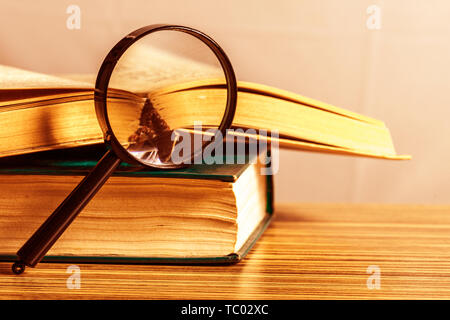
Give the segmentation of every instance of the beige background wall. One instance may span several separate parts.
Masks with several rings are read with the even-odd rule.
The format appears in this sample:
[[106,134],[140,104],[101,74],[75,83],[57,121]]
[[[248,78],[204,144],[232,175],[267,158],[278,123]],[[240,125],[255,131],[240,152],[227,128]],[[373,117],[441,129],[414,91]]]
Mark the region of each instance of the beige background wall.
[[[372,202],[450,203],[450,22],[450,0],[395,0],[385,1],[367,0],[253,1],[157,1],[149,0],[131,1],[10,1],[0,0],[0,63],[48,73],[96,72],[105,54],[124,34],[144,25],[165,22],[193,26],[211,35],[225,48],[233,63],[239,79],[263,83],[289,90],[384,120],[390,129],[398,152],[414,155],[410,162],[395,162],[300,152],[285,151],[281,152],[280,169],[275,178],[277,201]],[[66,9],[71,3],[81,7],[81,30],[66,29]],[[381,30],[369,30],[365,24],[370,15],[365,12],[370,4],[377,4],[381,10]]]

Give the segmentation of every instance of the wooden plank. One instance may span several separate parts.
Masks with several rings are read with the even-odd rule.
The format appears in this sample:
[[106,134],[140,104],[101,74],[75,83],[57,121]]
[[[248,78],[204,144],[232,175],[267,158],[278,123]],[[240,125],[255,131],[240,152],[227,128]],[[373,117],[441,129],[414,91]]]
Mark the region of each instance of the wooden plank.
[[[0,297],[4,299],[119,299],[124,298],[145,299],[351,299],[450,298],[450,206],[398,205],[293,204],[276,206],[276,215],[272,224],[243,262],[232,266],[89,265],[81,265],[81,289],[68,289],[66,285],[68,264],[41,264],[35,269],[28,269],[25,274],[18,276],[11,274],[9,263],[0,263]],[[369,276],[366,271],[370,265],[380,268],[381,289],[368,289],[366,282]]]

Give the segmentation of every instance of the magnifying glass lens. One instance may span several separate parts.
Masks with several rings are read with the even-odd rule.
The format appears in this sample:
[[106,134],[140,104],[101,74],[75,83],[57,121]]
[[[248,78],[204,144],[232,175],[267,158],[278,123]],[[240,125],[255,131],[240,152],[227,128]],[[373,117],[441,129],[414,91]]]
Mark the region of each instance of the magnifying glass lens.
[[114,135],[122,146],[134,159],[143,164],[160,168],[174,167],[182,163],[186,164],[191,163],[194,156],[198,156],[207,144],[214,140],[211,136],[219,127],[224,116],[227,102],[227,95],[225,74],[219,60],[211,49],[202,41],[187,33],[171,30],[164,30],[146,35],[131,45],[119,59],[111,75],[107,91],[107,116]]

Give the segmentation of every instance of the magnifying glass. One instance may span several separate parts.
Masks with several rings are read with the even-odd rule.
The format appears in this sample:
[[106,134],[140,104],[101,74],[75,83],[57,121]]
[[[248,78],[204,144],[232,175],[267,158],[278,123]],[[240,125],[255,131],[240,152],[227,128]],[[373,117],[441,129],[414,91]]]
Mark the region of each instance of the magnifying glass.
[[[116,44],[105,58],[97,76],[94,96],[96,113],[108,150],[95,167],[79,184],[17,252],[18,260],[12,265],[12,271],[16,274],[22,274],[27,266],[35,267],[121,163],[125,162],[154,168],[167,169],[177,168],[185,166],[201,153],[208,144],[222,142],[211,139],[202,139],[200,144],[191,143],[187,138],[202,135],[204,128],[215,129],[224,136],[233,121],[237,99],[237,87],[235,75],[231,64],[225,53],[215,41],[205,34],[193,28],[176,25],[151,25],[133,31]],[[215,91],[214,96],[208,96],[208,90],[202,90],[208,83],[227,87],[222,96]],[[183,99],[175,94],[187,90],[191,92],[189,103],[176,99]],[[189,143],[191,148],[186,148],[174,158],[174,151],[180,143]],[[195,103],[195,101],[209,99],[210,103]],[[198,123],[202,124],[202,130],[195,129]]]

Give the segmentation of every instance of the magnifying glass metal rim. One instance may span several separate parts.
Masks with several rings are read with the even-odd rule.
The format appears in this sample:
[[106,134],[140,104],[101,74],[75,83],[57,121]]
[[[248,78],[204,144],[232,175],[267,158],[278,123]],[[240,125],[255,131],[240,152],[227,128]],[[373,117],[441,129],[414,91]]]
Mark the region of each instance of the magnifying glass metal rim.
[[198,30],[186,26],[165,24],[156,24],[140,28],[130,33],[121,40],[113,47],[105,58],[101,66],[96,80],[94,96],[96,115],[104,136],[104,141],[115,153],[120,158],[127,163],[159,168],[177,168],[187,166],[184,164],[165,164],[161,166],[144,162],[132,156],[122,145],[118,140],[115,135],[109,120],[107,109],[107,92],[111,76],[117,63],[126,50],[137,41],[145,36],[159,31],[168,30],[183,32],[195,37],[200,40],[212,50],[219,61],[221,65],[225,75],[227,90],[227,98],[225,110],[223,117],[218,129],[224,138],[227,129],[231,127],[236,108],[237,98],[237,83],[235,74],[230,61],[224,51],[212,38]]

